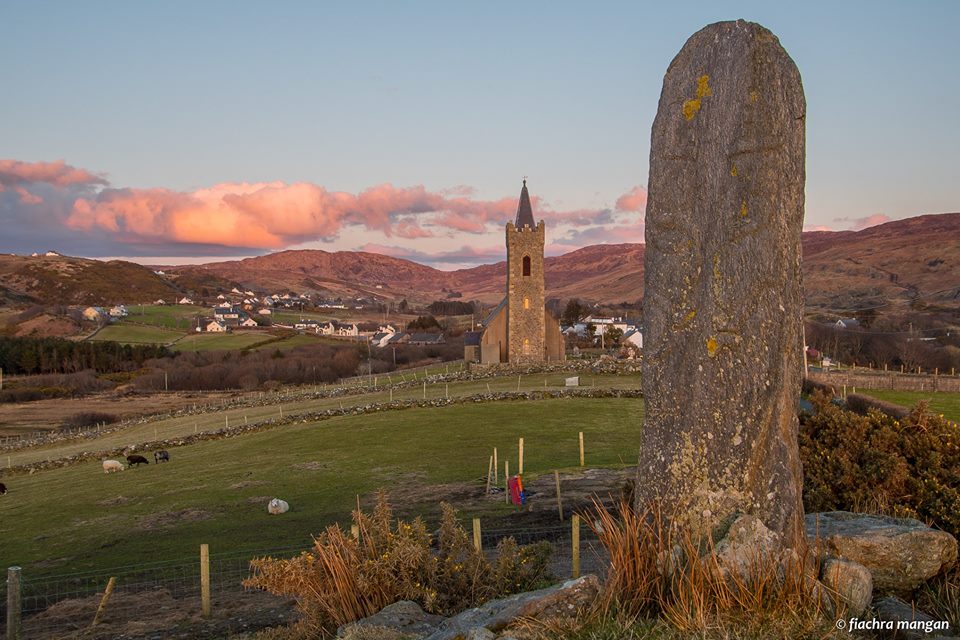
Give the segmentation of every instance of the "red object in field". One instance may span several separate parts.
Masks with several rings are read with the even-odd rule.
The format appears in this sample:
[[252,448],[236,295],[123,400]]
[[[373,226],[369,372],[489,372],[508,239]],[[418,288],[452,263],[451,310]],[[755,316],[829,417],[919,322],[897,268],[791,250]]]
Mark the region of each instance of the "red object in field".
[[517,475],[508,479],[508,490],[509,490],[512,503],[517,506],[521,506],[525,504],[525,493],[523,489],[521,476]]

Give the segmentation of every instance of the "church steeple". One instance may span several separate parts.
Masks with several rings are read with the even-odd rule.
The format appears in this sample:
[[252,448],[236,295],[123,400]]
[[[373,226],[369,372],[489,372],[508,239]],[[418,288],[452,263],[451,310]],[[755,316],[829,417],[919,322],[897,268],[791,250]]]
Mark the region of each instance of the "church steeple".
[[516,217],[515,226],[518,230],[525,226],[532,228],[536,227],[532,211],[528,190],[526,184],[526,180],[524,178]]

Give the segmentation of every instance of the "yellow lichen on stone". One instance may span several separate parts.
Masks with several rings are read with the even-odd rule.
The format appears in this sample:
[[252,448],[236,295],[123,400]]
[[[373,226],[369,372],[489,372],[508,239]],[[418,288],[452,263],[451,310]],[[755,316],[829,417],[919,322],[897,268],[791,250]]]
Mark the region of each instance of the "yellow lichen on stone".
[[698,78],[697,83],[696,98],[685,101],[683,105],[683,113],[686,120],[691,120],[699,111],[701,107],[701,99],[705,97],[712,96],[712,91],[708,84],[709,76],[703,75]]
[[752,90],[749,94],[749,100],[752,102],[757,102],[759,95],[757,91],[756,90]]
[[696,114],[700,109],[701,103],[699,98],[685,101],[683,107],[683,113],[686,120],[691,120]]
[[697,95],[698,98],[712,96],[712,91],[708,84],[709,77],[707,75],[703,75],[698,78]]
[[714,357],[719,346],[717,340],[711,336],[707,341],[706,345],[708,353],[710,357]]
[[743,218],[747,217],[748,213],[747,205],[746,204],[744,200],[741,204],[740,213],[740,217]]
[[685,322],[688,322],[693,319],[696,315],[696,311],[694,310],[690,310],[687,314],[684,319]]
[[731,176],[736,177],[738,176],[738,170],[735,164],[733,166],[732,164],[731,175]]

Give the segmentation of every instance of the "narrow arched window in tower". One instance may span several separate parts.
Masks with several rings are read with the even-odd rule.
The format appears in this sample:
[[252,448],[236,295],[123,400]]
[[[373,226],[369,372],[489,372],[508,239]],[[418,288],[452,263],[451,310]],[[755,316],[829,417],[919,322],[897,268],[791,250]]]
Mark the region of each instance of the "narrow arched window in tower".
[[530,302],[528,297],[525,297],[524,300],[524,309],[529,309],[530,307]]
[[528,355],[530,354],[530,350],[529,339],[525,338],[523,342],[523,353],[524,355]]
[[524,256],[522,262],[522,276],[531,276],[531,260],[529,256]]

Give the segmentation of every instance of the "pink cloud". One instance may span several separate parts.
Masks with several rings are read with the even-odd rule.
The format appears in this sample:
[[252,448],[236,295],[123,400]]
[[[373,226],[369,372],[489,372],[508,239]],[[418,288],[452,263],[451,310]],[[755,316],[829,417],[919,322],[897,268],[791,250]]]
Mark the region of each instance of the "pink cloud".
[[510,218],[517,204],[510,198],[493,201],[476,201],[463,198],[449,198],[428,191],[422,186],[401,188],[388,184],[377,185],[358,194],[331,192],[313,183],[226,183],[188,193],[162,189],[105,189],[93,197],[77,198],[67,222],[68,227],[81,230],[103,229],[129,242],[153,244],[168,242],[216,244],[225,246],[276,249],[317,239],[334,240],[345,225],[357,225],[405,238],[434,237],[434,231],[426,227],[440,227],[473,233],[485,233],[489,222],[501,223]]
[[887,216],[883,214],[875,214],[869,216],[853,219],[851,227],[852,230],[857,231],[889,222],[891,219]]
[[835,231],[834,229],[828,226],[822,225],[818,225],[816,226],[805,226],[803,229],[804,232],[818,232],[822,231],[831,232]]
[[9,186],[25,183],[45,183],[60,187],[76,185],[107,185],[106,179],[83,169],[76,168],[66,164],[64,160],[31,163],[9,159],[0,161],[0,185]]
[[647,190],[641,186],[636,186],[628,192],[620,196],[616,202],[616,209],[620,211],[633,212],[640,212],[645,210],[647,199]]

